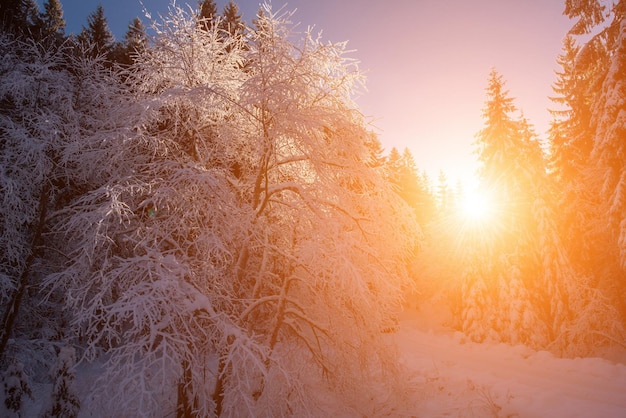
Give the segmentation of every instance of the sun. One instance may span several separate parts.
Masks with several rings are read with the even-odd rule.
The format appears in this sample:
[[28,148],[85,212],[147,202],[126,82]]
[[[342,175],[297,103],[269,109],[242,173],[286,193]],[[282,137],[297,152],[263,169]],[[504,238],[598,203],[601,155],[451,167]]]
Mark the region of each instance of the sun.
[[488,193],[477,189],[475,190],[469,190],[464,192],[459,203],[459,215],[468,221],[477,222],[483,222],[488,221],[493,214],[493,203]]

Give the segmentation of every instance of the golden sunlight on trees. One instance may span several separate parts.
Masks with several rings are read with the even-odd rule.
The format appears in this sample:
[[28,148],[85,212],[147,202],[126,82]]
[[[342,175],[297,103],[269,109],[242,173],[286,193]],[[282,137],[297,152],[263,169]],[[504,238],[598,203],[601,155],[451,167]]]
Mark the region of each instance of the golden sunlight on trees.
[[562,273],[568,262],[560,258],[552,259],[544,249],[558,247],[560,243],[554,233],[553,216],[554,207],[549,206],[553,188],[547,175],[546,162],[535,134],[526,120],[514,114],[517,110],[504,86],[504,81],[498,73],[491,71],[487,89],[487,101],[484,111],[485,127],[479,132],[477,142],[479,159],[482,164],[479,175],[482,186],[498,199],[494,205],[497,215],[487,237],[482,234],[482,245],[465,251],[464,257],[467,268],[463,273],[461,327],[471,339],[478,341],[489,339],[526,344],[537,348],[546,346],[555,340],[560,333],[567,317],[568,294]]
[[[565,38],[563,55],[557,61],[564,69],[557,74],[554,101],[560,105],[550,132],[551,147],[547,154],[530,124],[518,110],[505,87],[504,78],[494,70],[490,74],[486,91],[487,99],[483,113],[484,127],[478,134],[476,144],[479,163],[479,186],[475,191],[462,191],[454,199],[456,212],[449,212],[451,191],[442,173],[437,187],[438,213],[434,221],[425,226],[427,241],[417,260],[418,282],[425,299],[444,301],[450,306],[446,323],[459,329],[472,341],[499,341],[551,350],[561,355],[585,355],[615,344],[623,346],[625,313],[623,260],[626,224],[623,215],[625,166],[619,157],[623,145],[616,138],[624,132],[623,113],[624,71],[624,42],[626,25],[613,22],[583,47],[578,47],[572,35]],[[624,23],[625,6],[613,9],[615,19]],[[592,53],[598,56],[597,61],[589,58]]]
[[[387,154],[353,99],[364,83],[356,61],[347,57],[346,43],[323,42],[311,29],[298,35],[288,13],[264,4],[249,27],[231,0],[220,17],[214,0],[202,0],[197,11],[174,4],[146,29],[138,18],[132,22],[124,42],[115,43],[100,5],[80,35],[65,37],[60,2],[47,2],[45,14],[36,15],[36,1],[15,1],[0,11],[0,376],[6,397],[0,404],[17,415],[26,403],[48,415],[224,417],[412,416],[397,405],[415,405],[417,378],[399,353],[394,331],[406,332],[401,311],[410,297],[418,310],[436,306],[436,320],[474,342],[500,342],[550,351],[560,356],[596,356],[626,346],[626,0],[616,1],[610,9],[597,0],[565,0],[565,14],[577,20],[564,40],[554,87],[556,111],[545,143],[515,105],[502,76],[495,69],[488,75],[483,123],[474,143],[479,164],[475,188],[448,178],[442,170],[433,183],[418,167],[409,149],[391,149]],[[74,383],[90,380],[88,389],[75,391]],[[47,392],[48,399],[29,399]]]
[[[561,68],[556,74],[553,119],[547,141],[542,142],[530,123],[516,107],[501,75],[494,70],[489,76],[483,128],[477,135],[476,149],[480,165],[477,192],[452,187],[442,171],[435,184],[426,186],[434,215],[420,219],[425,238],[415,264],[415,275],[420,291],[417,304],[448,304],[449,312],[443,322],[464,332],[469,339],[476,341],[501,341],[550,350],[560,355],[588,355],[608,348],[625,346],[626,301],[626,169],[624,140],[626,129],[626,70],[626,2],[618,1],[611,5],[596,1],[579,2],[567,0],[564,14],[574,20],[572,30],[564,37],[562,54],[555,59]],[[397,150],[391,150],[388,166],[395,167],[400,159]],[[407,196],[405,188],[396,176],[389,179]]]
[[[573,270],[558,232],[556,217],[558,210],[553,197],[557,191],[548,172],[548,161],[531,126],[519,113],[507,91],[502,76],[493,70],[489,77],[484,115],[485,127],[478,133],[476,145],[481,166],[479,173],[479,187],[475,190],[462,191],[455,202],[456,212],[448,212],[446,200],[451,195],[444,176],[439,176],[440,212],[438,219],[426,228],[428,238],[435,235],[439,240],[426,247],[419,259],[446,265],[438,280],[448,284],[439,287],[449,303],[452,316],[449,321],[474,341],[500,341],[540,348],[551,347],[558,351],[575,351],[572,341],[580,339],[581,323],[576,316],[576,309],[591,311],[585,318],[588,328],[596,326],[599,314],[591,308],[584,277]],[[432,274],[432,266],[425,269]]]

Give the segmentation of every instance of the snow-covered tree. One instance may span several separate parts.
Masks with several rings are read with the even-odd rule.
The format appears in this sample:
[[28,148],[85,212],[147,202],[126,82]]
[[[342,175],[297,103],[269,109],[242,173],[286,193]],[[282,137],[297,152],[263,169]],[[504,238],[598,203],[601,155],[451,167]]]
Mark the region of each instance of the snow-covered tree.
[[53,383],[51,405],[49,409],[42,415],[46,418],[76,418],[80,409],[80,401],[73,386],[75,378],[75,373],[73,369],[75,362],[75,351],[73,347],[65,346],[60,349],[56,363],[50,373]]
[[87,27],[83,27],[78,39],[82,43],[89,46],[89,53],[91,57],[95,57],[109,53],[114,43],[115,39],[108,25],[108,21],[105,15],[103,6],[99,4],[94,12],[89,15],[87,19]]
[[566,0],[564,14],[571,19],[578,18],[570,30],[570,33],[574,35],[588,34],[598,24],[604,21],[604,15],[605,7],[600,0]]
[[394,146],[384,160],[385,176],[388,182],[390,182],[395,190],[409,206],[413,208],[417,219],[420,225],[424,225],[428,222],[433,219],[435,211],[435,199],[430,190],[430,186],[427,179],[418,173],[414,158],[408,147],[403,150],[402,155]]
[[[624,89],[618,80],[623,79],[620,62],[620,23],[623,19],[625,2],[615,2],[610,10],[600,1],[567,1],[564,14],[576,20],[564,41],[562,54],[556,59],[561,68],[553,88],[557,96],[551,99],[559,106],[552,112],[554,119],[550,133],[553,185],[550,189],[555,199],[545,195],[540,198],[546,202],[553,201],[552,210],[536,208],[533,212],[545,230],[541,237],[541,251],[546,279],[546,288],[551,295],[550,317],[554,337],[553,348],[562,353],[573,355],[587,354],[606,344],[614,344],[624,340],[623,319],[623,272],[619,264],[619,229],[620,209],[610,209],[618,201],[620,162],[619,139],[619,110],[625,106],[618,100]],[[585,40],[581,46],[577,44],[579,39]]]
[[590,259],[592,252],[589,239],[581,239],[585,234],[590,218],[596,217],[593,193],[587,183],[586,168],[589,161],[593,138],[590,122],[594,91],[592,87],[595,82],[596,62],[580,59],[581,48],[571,34],[564,38],[562,54],[557,58],[557,63],[562,67],[561,71],[557,71],[557,80],[552,87],[557,96],[551,98],[559,108],[551,111],[554,119],[549,132],[550,149],[552,158],[551,163],[551,175],[557,187],[555,194],[560,209],[557,224],[560,236],[567,250],[569,256],[577,265],[577,270],[590,275],[593,269]]
[[44,10],[41,14],[40,18],[41,26],[40,32],[42,37],[53,37],[58,43],[64,38],[66,22],[63,17],[63,12],[61,2],[58,0],[49,0],[44,3]]
[[198,2],[199,8],[197,17],[198,23],[198,27],[202,30],[207,31],[211,31],[215,24],[218,19],[217,6],[214,0],[202,0]]
[[224,37],[217,26],[198,31],[195,17],[174,6],[163,22],[155,23],[153,45],[139,56],[131,69],[135,107],[118,98],[124,132],[99,130],[90,146],[102,166],[125,164],[92,180],[92,187],[55,215],[54,229],[67,241],[70,258],[62,270],[47,277],[51,289],[66,289],[67,309],[74,314],[72,323],[85,347],[84,358],[103,362],[104,371],[94,391],[103,404],[91,404],[110,413],[144,414],[159,410],[195,415],[251,416],[314,415],[321,413],[317,393],[309,385],[322,382],[339,396],[358,401],[349,406],[365,412],[369,405],[364,401],[385,386],[384,378],[393,379],[394,353],[380,332],[391,324],[408,282],[405,264],[415,247],[417,228],[409,208],[390,189],[373,165],[368,131],[351,98],[361,78],[354,65],[344,55],[344,44],[326,44],[306,32],[299,44],[292,43],[288,20],[266,6],[245,46],[238,37]]
[[237,5],[234,1],[230,0],[224,8],[223,13],[223,18],[220,20],[219,25],[220,29],[229,34],[229,36],[240,37],[244,35],[245,28],[245,24],[242,20],[242,16]]
[[504,87],[503,79],[494,69],[490,75],[487,90],[488,99],[484,110],[485,126],[479,133],[477,143],[479,150],[481,187],[493,195],[494,213],[489,224],[479,237],[480,250],[468,250],[468,264],[478,264],[468,269],[464,291],[463,327],[470,337],[480,341],[488,336],[514,343],[522,343],[544,348],[549,340],[549,333],[540,310],[543,281],[542,265],[537,262],[537,241],[542,234],[534,216],[537,200],[546,184],[547,178],[542,153],[535,135],[527,121],[515,115],[516,108]]
[[0,85],[0,99],[3,105],[0,111],[0,166],[2,170],[0,177],[1,204],[0,231],[0,308],[1,315],[0,334],[0,356],[6,355],[7,346],[10,338],[15,337],[16,328],[28,332],[37,332],[37,327],[19,320],[20,311],[28,316],[38,309],[21,310],[21,305],[38,306],[29,302],[27,297],[37,291],[38,260],[41,255],[42,238],[46,231],[47,214],[53,205],[51,195],[58,178],[57,166],[64,137],[72,122],[66,118],[71,112],[71,82],[69,73],[61,70],[64,55],[59,51],[50,52],[42,45],[29,41],[24,43],[3,35],[0,39],[1,72]]
[[[597,90],[591,110],[591,129],[593,133],[593,147],[585,175],[585,184],[589,190],[593,190],[592,201],[595,205],[595,211],[591,212],[586,225],[588,232],[584,238],[592,243],[590,250],[590,263],[593,269],[593,286],[609,306],[621,312],[621,324],[624,324],[624,295],[626,295],[626,223],[624,213],[626,209],[626,164],[624,142],[623,138],[626,134],[626,79],[624,71],[626,67],[626,2],[620,1],[613,6],[608,23],[586,44],[599,43],[606,48],[605,60],[606,64],[596,78]],[[623,342],[624,338],[623,330],[618,338],[614,335],[606,341],[616,339]],[[605,324],[610,323],[609,317],[605,316]]]
[[581,48],[572,35],[567,35],[563,41],[563,52],[556,60],[562,69],[556,72],[557,79],[552,87],[556,95],[550,99],[559,107],[551,112],[554,118],[554,122],[551,128],[553,138],[551,142],[553,158],[552,169],[561,185],[566,186],[575,178],[580,176],[581,166],[589,156],[591,150],[590,111],[592,99],[589,95],[594,71],[579,60]]
[[131,22],[129,25],[123,41],[120,43],[116,43],[111,54],[114,61],[124,66],[128,66],[132,64],[136,55],[142,53],[148,46],[148,40],[145,28],[140,18],[136,17]]
[[33,396],[28,377],[25,373],[23,364],[18,361],[12,361],[7,369],[2,375],[2,381],[4,393],[4,398],[3,413],[9,418],[17,418],[23,416],[24,398]]
[[[128,102],[117,94],[121,84],[111,71],[106,69],[101,58],[89,59],[80,54],[74,55],[64,47],[52,47],[45,43],[22,41],[3,35],[0,39],[1,70],[0,99],[3,105],[0,111],[0,183],[2,216],[0,220],[0,353],[2,367],[6,367],[9,358],[19,359],[40,380],[49,366],[51,354],[61,339],[76,337],[65,324],[66,317],[59,305],[66,289],[44,289],[43,278],[64,269],[74,255],[61,233],[53,227],[73,211],[66,209],[83,195],[100,186],[113,173],[124,177],[130,168],[118,165],[119,148],[109,153],[121,138],[119,127],[128,128]],[[105,158],[108,165],[98,164]]]

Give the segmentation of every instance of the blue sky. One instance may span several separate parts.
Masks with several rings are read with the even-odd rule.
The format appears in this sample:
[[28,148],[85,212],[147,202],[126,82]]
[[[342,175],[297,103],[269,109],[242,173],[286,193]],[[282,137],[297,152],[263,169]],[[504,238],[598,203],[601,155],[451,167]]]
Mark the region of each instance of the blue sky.
[[[565,0],[394,0],[290,0],[285,2],[273,0],[274,9],[286,4],[286,10],[296,10],[293,20],[304,30],[309,24],[322,31],[323,39],[331,41],[348,41],[348,47],[355,50],[350,56],[359,60],[361,69],[366,75],[368,92],[357,99],[364,114],[370,117],[386,149],[409,147],[420,169],[425,169],[435,178],[440,168],[446,172],[452,184],[471,175],[475,167],[473,148],[474,135],[482,128],[481,114],[485,99],[485,89],[490,68],[494,67],[502,74],[516,104],[541,135],[548,128],[551,86],[555,79],[556,57],[561,51],[561,41],[571,24],[562,14]],[[118,39],[122,38],[130,21],[136,16],[143,17],[141,5],[138,0],[61,0],[69,32],[78,32],[99,3],[103,5],[110,27]],[[259,9],[259,0],[239,0],[238,4],[246,21],[250,21]],[[169,0],[143,0],[153,17],[167,12]],[[220,13],[228,0],[217,0]]]

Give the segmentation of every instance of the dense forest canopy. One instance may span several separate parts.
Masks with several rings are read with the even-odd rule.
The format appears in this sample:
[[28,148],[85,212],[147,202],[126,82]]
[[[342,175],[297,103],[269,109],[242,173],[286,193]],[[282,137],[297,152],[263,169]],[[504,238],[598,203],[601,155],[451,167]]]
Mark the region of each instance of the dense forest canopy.
[[[436,182],[420,172],[409,149],[386,151],[352,99],[365,81],[342,43],[323,41],[316,33],[295,33],[290,13],[263,4],[254,20],[245,23],[232,0],[220,12],[213,0],[205,0],[191,8],[172,5],[168,14],[148,22],[135,18],[120,42],[111,35],[103,6],[92,12],[80,34],[66,34],[61,1],[47,0],[41,10],[33,0],[13,0],[0,3],[0,365],[3,383],[2,414],[20,416],[28,404],[37,403],[43,416],[75,416],[88,410],[99,416],[226,416],[326,416],[324,398],[330,392],[342,400],[347,415],[371,415],[374,398],[392,404],[407,391],[391,334],[407,301],[442,304],[450,314],[442,320],[471,340],[522,344],[564,356],[601,355],[604,350],[626,344],[626,2],[565,1],[564,13],[573,20],[571,32],[565,35],[554,84],[554,116],[547,142],[542,143],[508,91],[504,77],[495,69],[488,75],[482,130],[476,134],[476,152],[481,166],[477,191],[450,184],[442,171]],[[75,387],[77,371],[95,375],[90,392]]]

